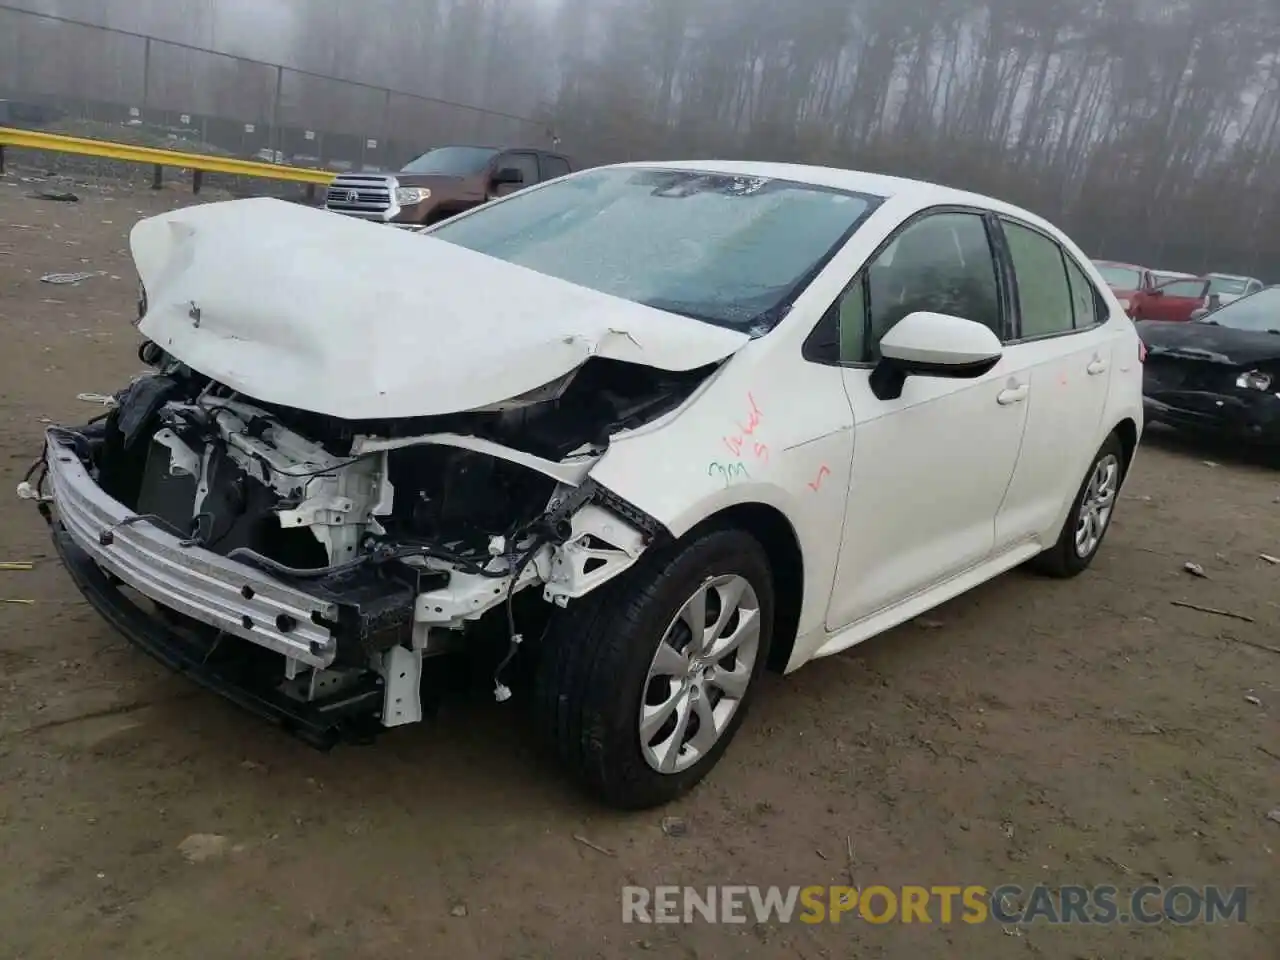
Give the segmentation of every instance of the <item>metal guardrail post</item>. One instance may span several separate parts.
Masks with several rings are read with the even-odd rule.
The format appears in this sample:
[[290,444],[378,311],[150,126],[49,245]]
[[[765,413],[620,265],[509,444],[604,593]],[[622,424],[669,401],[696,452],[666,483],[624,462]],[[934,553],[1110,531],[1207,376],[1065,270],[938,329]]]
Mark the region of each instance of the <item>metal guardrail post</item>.
[[144,111],[148,108],[151,65],[152,42],[150,37],[146,37],[144,41],[143,74],[142,107]]
[[0,176],[3,176],[5,172],[5,148],[4,144],[0,144]]
[[283,66],[276,66],[276,81],[271,116],[271,133],[268,141],[271,154],[271,161],[275,161],[281,148],[280,126],[279,121],[282,93]]
[[156,190],[162,189],[163,185],[163,166],[156,163],[153,167],[153,177],[151,189]]
[[381,128],[379,138],[381,161],[380,165],[384,170],[390,167],[389,147],[390,143],[390,120],[392,96],[392,91],[388,88],[385,93]]

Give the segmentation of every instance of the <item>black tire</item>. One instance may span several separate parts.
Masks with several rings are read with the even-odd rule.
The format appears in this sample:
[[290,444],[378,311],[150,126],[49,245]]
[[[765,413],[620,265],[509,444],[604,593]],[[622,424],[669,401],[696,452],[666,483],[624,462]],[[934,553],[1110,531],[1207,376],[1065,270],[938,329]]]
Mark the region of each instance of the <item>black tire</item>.
[[[765,551],[755,538],[740,530],[718,528],[645,555],[635,567],[554,615],[539,658],[534,707],[542,732],[570,776],[599,800],[618,809],[643,809],[667,803],[691,789],[715,765],[743,721],[768,657],[774,611],[773,578]],[[761,624],[756,656],[747,688],[718,741],[696,762],[679,773],[660,773],[647,762],[642,753],[638,723],[650,665],[668,627],[690,597],[709,577],[738,574],[752,586],[759,604]]]
[[1110,528],[1116,504],[1112,505],[1112,512],[1092,549],[1082,557],[1076,549],[1075,536],[1089,482],[1100,462],[1109,456],[1115,457],[1119,467],[1116,496],[1125,479],[1126,463],[1122,444],[1116,434],[1111,433],[1097,452],[1084,476],[1058,538],[1054,545],[1031,560],[1027,565],[1031,570],[1044,575],[1064,579],[1076,576],[1089,567]]

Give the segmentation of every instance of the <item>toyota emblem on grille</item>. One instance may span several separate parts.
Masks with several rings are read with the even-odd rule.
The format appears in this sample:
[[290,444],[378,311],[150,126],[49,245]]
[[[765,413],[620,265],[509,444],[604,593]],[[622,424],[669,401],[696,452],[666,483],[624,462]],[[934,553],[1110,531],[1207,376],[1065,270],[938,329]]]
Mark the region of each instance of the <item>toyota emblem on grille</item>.
[[348,190],[346,194],[346,201],[350,203],[356,203],[360,198],[358,191],[354,190]]

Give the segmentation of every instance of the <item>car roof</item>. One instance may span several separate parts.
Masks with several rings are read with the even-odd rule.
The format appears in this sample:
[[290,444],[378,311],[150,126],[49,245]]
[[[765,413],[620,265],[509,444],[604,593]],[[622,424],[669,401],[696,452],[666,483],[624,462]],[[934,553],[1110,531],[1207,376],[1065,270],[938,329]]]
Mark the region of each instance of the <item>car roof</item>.
[[1146,271],[1149,269],[1140,265],[1128,262],[1102,259],[1092,258],[1092,262],[1096,265],[1113,266],[1141,271]]
[[1033,223],[1052,227],[1049,223],[1024,209],[994,198],[929,182],[840,168],[778,162],[698,160],[694,161],[670,161],[630,162],[611,165],[616,168],[654,168],[699,171],[737,176],[779,179],[865,194],[889,200],[898,200],[920,208],[945,204],[970,205],[1010,214]]
[[1177,271],[1161,270],[1157,269],[1151,271],[1159,276],[1170,280],[1185,279],[1204,279],[1199,275]]
[[458,143],[446,143],[426,148],[418,157],[437,149],[454,147],[471,149],[488,150],[496,152],[515,151],[545,153],[555,156],[564,156],[556,149],[513,144],[496,145],[490,144]]
[[1243,275],[1239,275],[1215,272],[1205,275],[1208,277],[1232,280],[1239,280],[1255,282],[1259,282],[1255,278]]

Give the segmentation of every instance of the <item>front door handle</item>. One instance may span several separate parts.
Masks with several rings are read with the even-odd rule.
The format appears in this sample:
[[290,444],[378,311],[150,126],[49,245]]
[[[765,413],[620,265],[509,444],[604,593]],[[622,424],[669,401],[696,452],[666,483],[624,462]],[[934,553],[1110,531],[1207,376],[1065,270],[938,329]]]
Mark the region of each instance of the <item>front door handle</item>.
[[1001,391],[997,396],[997,402],[1001,405],[1009,405],[1020,402],[1025,401],[1029,393],[1029,384],[1023,384],[1016,387],[1007,388]]
[[1100,375],[1106,371],[1108,367],[1107,362],[1101,358],[1095,357],[1090,363],[1087,368],[1088,374],[1092,376]]

